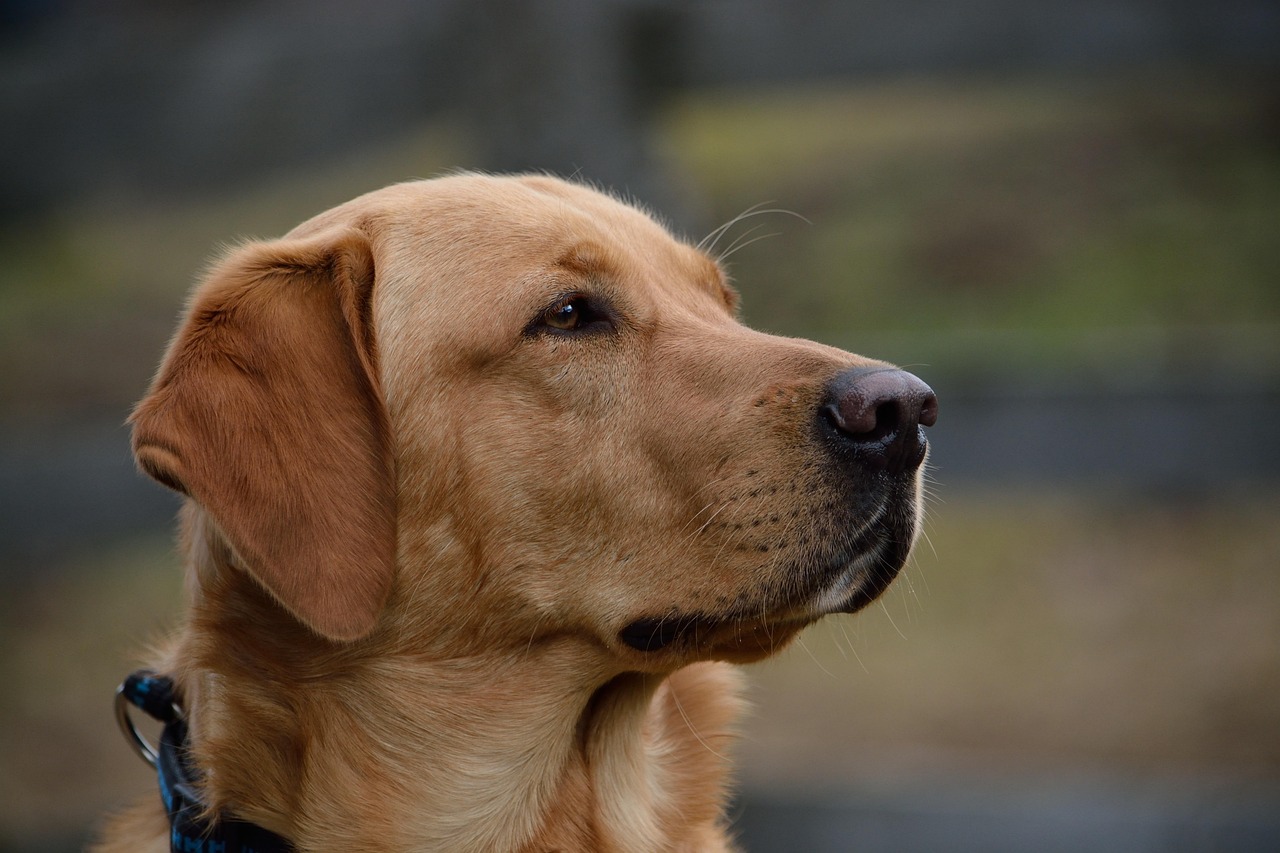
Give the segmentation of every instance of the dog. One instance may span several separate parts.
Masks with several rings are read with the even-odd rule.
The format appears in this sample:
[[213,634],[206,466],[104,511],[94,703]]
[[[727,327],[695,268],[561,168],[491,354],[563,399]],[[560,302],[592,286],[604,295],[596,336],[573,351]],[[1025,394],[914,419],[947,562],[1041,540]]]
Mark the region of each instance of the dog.
[[[313,218],[277,241],[245,243],[222,257],[199,285],[150,389],[129,420],[139,469],[185,497],[179,523],[190,601],[181,630],[156,656],[153,668],[171,681],[185,739],[176,747],[206,828],[228,821],[254,825],[296,851],[721,851],[735,849],[725,815],[729,749],[742,700],[737,664],[768,656],[821,616],[858,611],[883,591],[906,561],[919,529],[927,428],[937,420],[936,395],[915,375],[826,345],[754,332],[737,321],[738,297],[716,259],[670,233],[639,208],[582,185],[547,177],[462,174],[376,190]],[[107,823],[98,851],[234,850],[182,836],[154,794]]]

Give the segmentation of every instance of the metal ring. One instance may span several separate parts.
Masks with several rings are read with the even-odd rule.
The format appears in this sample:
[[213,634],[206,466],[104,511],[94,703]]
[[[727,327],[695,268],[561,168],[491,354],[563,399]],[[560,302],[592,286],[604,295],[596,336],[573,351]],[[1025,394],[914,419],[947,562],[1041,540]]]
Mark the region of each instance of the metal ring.
[[155,747],[138,732],[133,723],[128,709],[132,704],[124,693],[124,686],[120,685],[116,692],[115,708],[117,721],[126,738],[139,756],[153,768],[157,767],[158,753]]

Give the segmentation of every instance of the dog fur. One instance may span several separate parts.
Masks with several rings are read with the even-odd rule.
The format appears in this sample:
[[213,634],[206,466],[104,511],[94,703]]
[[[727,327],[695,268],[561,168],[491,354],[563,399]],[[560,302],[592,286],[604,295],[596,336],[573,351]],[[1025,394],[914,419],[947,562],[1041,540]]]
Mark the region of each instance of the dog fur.
[[[736,321],[737,298],[715,259],[673,237],[642,211],[585,187],[546,177],[460,175],[378,190],[316,217],[278,241],[248,243],[228,253],[200,284],[151,389],[132,416],[135,454],[142,471],[187,496],[180,524],[190,600],[182,628],[152,666],[177,680],[191,725],[191,748],[211,814],[234,814],[289,838],[300,851],[716,851],[733,849],[724,814],[733,726],[741,705],[739,676],[731,664],[765,657],[822,614],[858,608],[881,590],[904,561],[920,520],[919,472],[863,480],[832,462],[812,426],[828,385],[841,370],[878,363],[823,345],[757,333]],[[155,793],[105,827],[99,851],[166,851],[169,840]],[[675,638],[644,651],[621,639],[630,625],[670,626]],[[879,560],[848,552],[872,532]]]

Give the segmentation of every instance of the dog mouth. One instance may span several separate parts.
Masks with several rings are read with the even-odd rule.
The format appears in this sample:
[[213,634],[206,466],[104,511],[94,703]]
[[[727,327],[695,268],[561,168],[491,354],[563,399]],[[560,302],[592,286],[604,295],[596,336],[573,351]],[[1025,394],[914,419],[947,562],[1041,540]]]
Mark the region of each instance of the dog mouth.
[[627,623],[616,636],[620,642],[633,650],[647,653],[676,649],[690,653],[740,650],[752,657],[770,653],[801,629],[827,614],[857,612],[871,603],[885,591],[906,563],[913,539],[912,530],[903,531],[882,515],[833,554],[810,558],[787,568],[785,591],[762,594],[749,611],[741,609],[721,614],[673,611],[659,616],[644,616]]
[[638,619],[627,625],[617,636],[626,646],[641,652],[650,653],[671,649],[694,653],[703,650],[746,651],[749,658],[770,653],[792,635],[818,618],[821,614],[804,616],[786,615],[750,618],[718,617],[684,614],[674,614],[666,617]]

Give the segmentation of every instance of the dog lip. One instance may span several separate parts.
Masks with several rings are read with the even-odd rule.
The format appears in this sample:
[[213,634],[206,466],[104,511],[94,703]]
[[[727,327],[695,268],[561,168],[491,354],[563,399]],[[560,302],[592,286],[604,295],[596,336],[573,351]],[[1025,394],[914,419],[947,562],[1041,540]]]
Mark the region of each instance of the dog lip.
[[847,593],[852,586],[868,574],[868,561],[874,561],[885,547],[886,537],[882,527],[885,510],[882,506],[876,511],[871,520],[859,530],[838,550],[818,555],[807,563],[808,573],[816,582],[817,589],[813,599],[820,603],[815,607],[820,613],[832,612],[831,607],[822,608],[820,604],[836,594]]
[[774,602],[754,615],[738,612],[729,612],[712,616],[705,613],[671,611],[661,616],[643,616],[630,621],[615,635],[621,643],[639,652],[652,653],[692,640],[696,646],[706,641],[715,644],[717,636],[728,630],[767,633],[801,627],[827,614],[856,612],[878,598],[897,576],[906,561],[911,546],[900,544],[911,539],[886,521],[890,508],[881,505],[867,523],[837,551],[816,555],[793,566],[794,573],[811,578],[808,594]]
[[656,651],[668,646],[681,636],[689,627],[690,619],[668,619],[645,617],[631,622],[619,632],[619,639],[631,648],[644,652]]
[[764,617],[727,616],[723,617],[695,616],[644,617],[631,622],[618,633],[619,639],[628,646],[640,652],[650,653],[662,650],[678,643],[688,645],[691,637],[693,646],[717,646],[723,632],[732,632],[735,644],[745,637],[759,634],[769,637],[793,629],[797,630],[817,618],[816,614],[802,613],[790,608],[776,615]]
[[911,545],[903,545],[899,537],[889,536],[884,538],[873,548],[863,553],[847,564],[843,573],[818,597],[816,605],[822,613],[856,613],[877,599],[893,582],[906,564]]
[[[830,561],[818,576],[827,579],[811,599],[810,609],[818,615],[823,615],[836,612],[854,612],[845,608],[851,599],[866,599],[855,609],[860,609],[876,597],[888,584],[887,580],[872,593],[868,586],[877,586],[875,579],[879,573],[875,571],[884,547],[881,542],[873,542],[854,552],[846,551],[839,557]],[[889,576],[896,575],[896,571]]]
[[729,626],[737,626],[736,630],[754,625],[767,632],[783,630],[810,622],[826,614],[838,612],[854,612],[877,598],[895,577],[903,561],[897,561],[889,568],[891,559],[886,552],[895,550],[880,537],[859,537],[856,551],[851,546],[836,557],[820,563],[825,567],[816,576],[827,580],[805,602],[798,601],[771,608],[766,615],[749,616],[738,613],[711,616],[703,614],[673,613],[662,616],[644,616],[627,623],[617,634],[617,639],[630,648],[643,653],[653,653],[693,638],[696,644],[702,638],[711,638]]

